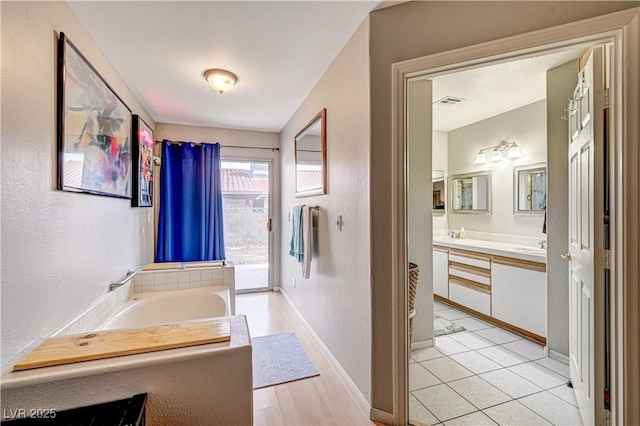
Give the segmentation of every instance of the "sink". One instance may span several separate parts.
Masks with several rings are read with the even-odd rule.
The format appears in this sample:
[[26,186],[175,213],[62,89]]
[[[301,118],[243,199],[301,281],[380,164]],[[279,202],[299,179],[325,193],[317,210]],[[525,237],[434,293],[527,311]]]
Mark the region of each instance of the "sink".
[[546,251],[547,250],[533,247],[520,246],[522,247],[513,247],[512,250],[525,253],[538,254],[546,255]]

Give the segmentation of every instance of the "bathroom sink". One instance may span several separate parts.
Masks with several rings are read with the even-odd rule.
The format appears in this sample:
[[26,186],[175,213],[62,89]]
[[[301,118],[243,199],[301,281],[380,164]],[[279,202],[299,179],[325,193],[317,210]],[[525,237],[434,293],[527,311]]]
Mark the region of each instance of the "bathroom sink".
[[546,251],[547,250],[533,247],[522,246],[520,247],[514,247],[513,250],[516,251],[525,253],[538,254],[546,255]]

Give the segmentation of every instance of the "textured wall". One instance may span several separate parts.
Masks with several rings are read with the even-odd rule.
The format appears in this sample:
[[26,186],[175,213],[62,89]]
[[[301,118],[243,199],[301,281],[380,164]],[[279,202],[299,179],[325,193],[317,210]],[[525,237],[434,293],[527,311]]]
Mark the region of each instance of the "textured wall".
[[561,259],[560,255],[568,252],[568,140],[568,123],[560,118],[567,114],[564,110],[577,82],[578,61],[575,60],[547,71],[547,150],[549,179],[548,184],[547,251],[547,310],[548,314],[547,347],[560,354],[569,356],[569,290],[567,262]]
[[[369,120],[368,19],[355,33],[281,132],[282,178],[281,192],[282,202],[282,238],[281,285],[302,314],[352,379],[366,399],[370,400],[371,355],[371,317],[378,314],[371,311],[370,263],[369,144],[370,137]],[[295,198],[294,136],[323,108],[327,108],[327,139],[328,193],[324,195],[299,198]],[[306,280],[301,277],[301,266],[288,254],[292,227],[288,217],[294,205],[305,204],[320,207],[317,228],[317,246],[311,266],[310,279]],[[335,224],[337,215],[342,215],[344,224],[342,232],[338,231]]]
[[[514,215],[513,188],[514,184],[513,167],[546,162],[546,102],[542,100],[466,126],[449,132],[448,137],[448,159],[449,175],[485,170],[491,170],[492,214],[473,214],[449,213],[449,225],[451,229],[459,229],[462,225],[467,231],[471,231],[545,238],[542,232],[544,213],[533,213],[529,215]],[[479,149],[499,143],[502,140],[515,141],[521,149],[522,157],[512,160],[505,160],[495,163],[490,161],[482,165],[474,164],[476,154]]]
[[128,269],[136,269],[153,259],[153,216],[150,208],[130,208],[130,200],[56,191],[56,57],[57,33],[63,31],[119,95],[134,113],[141,114],[147,123],[154,124],[63,2],[2,2],[2,59],[1,82],[2,122],[1,240],[2,256],[2,362],[6,361],[28,345],[62,325],[87,308],[107,291],[109,281],[122,277]]
[[422,1],[405,3],[370,13],[371,143],[371,177],[371,234],[372,254],[371,263],[373,317],[373,350],[372,405],[379,410],[392,412],[392,366],[391,327],[392,309],[390,304],[391,296],[391,260],[389,256],[392,234],[391,221],[391,187],[389,178],[391,171],[391,67],[393,63],[520,34],[638,6],[638,2],[596,1],[592,2],[554,1],[533,1],[529,2],[507,1],[485,2],[461,1],[457,2]]

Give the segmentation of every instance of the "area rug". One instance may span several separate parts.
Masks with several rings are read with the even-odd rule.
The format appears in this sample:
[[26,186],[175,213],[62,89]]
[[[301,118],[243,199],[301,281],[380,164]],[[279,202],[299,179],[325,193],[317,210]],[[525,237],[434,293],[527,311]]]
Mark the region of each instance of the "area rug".
[[253,388],[256,389],[320,375],[318,371],[308,357],[294,333],[284,333],[252,338],[253,364]]
[[442,317],[436,313],[434,316],[434,336],[441,336],[454,333],[460,332],[465,330],[465,328],[457,324]]

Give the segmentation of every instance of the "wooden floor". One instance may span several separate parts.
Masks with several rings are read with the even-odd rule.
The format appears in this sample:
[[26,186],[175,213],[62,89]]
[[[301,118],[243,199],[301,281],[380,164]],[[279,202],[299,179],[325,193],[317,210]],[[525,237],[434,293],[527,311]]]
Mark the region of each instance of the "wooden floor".
[[325,357],[311,336],[283,297],[279,292],[266,292],[240,295],[236,296],[236,313],[246,315],[252,337],[289,332],[295,332],[304,349],[315,366],[320,371],[320,376],[260,389],[254,391],[254,425],[373,425],[378,424],[369,420],[369,414],[364,411],[351,394],[340,377]]

